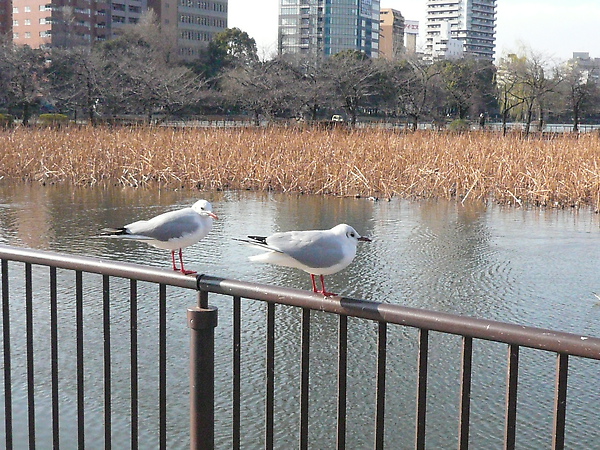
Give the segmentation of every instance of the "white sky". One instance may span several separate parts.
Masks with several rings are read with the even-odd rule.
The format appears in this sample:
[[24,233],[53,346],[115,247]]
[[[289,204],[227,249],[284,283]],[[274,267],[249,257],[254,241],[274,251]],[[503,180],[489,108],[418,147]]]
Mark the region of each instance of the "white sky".
[[[573,52],[589,52],[590,56],[600,58],[600,0],[497,0],[496,57],[516,51],[525,46],[538,53],[560,61],[569,59]],[[228,28],[237,27],[245,31],[256,40],[260,57],[266,58],[276,53],[278,10],[279,0],[229,0],[229,9]],[[420,43],[424,36],[425,10],[426,0],[381,0],[381,7],[399,9],[406,19],[420,21]]]

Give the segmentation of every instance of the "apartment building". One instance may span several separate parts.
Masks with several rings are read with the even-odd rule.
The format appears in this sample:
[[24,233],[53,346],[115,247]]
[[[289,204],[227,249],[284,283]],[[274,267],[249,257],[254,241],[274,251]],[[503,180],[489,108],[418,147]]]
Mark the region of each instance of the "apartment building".
[[192,59],[198,55],[200,51],[206,47],[215,34],[225,30],[227,26],[228,0],[213,1],[195,0],[148,0],[148,7],[153,9],[159,20],[160,25],[165,29],[175,30],[175,37],[179,54],[183,59]]
[[462,44],[462,52],[464,56],[493,61],[495,50],[496,0],[427,0],[426,33],[426,45],[425,52],[428,59],[433,60],[445,57],[450,44],[452,53],[456,53],[456,40]]
[[[166,31],[165,35],[173,37],[177,44],[179,55],[185,59],[193,58],[205,47],[215,34],[227,29],[228,0],[207,1],[195,0],[95,0],[12,0],[12,10],[8,19],[10,26],[5,25],[6,33],[12,33],[13,43],[38,48],[44,46],[68,46],[94,43],[116,37],[123,26],[136,24],[149,9],[154,12],[161,27]],[[3,24],[3,16],[0,8],[0,24]],[[8,0],[0,0],[0,6]]]
[[385,8],[380,10],[380,35],[379,50],[380,56],[390,59],[395,59],[406,53],[406,49],[404,45],[405,25],[405,20],[401,12],[394,9]]
[[371,57],[378,57],[379,53],[380,19],[380,0],[280,0],[278,46],[279,53],[318,54],[329,56],[348,49],[361,51]]
[[108,36],[110,21],[109,3],[103,2],[92,2],[73,0],[12,0],[12,36],[14,44],[27,45],[33,48],[37,48],[49,45],[64,47],[74,45],[89,44],[98,40],[105,40]]

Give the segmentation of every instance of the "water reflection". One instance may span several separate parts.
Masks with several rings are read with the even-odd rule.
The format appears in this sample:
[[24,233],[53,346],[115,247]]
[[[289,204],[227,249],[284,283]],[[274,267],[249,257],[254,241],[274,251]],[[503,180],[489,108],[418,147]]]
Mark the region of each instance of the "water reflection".
[[[328,277],[328,287],[343,295],[586,334],[600,336],[600,306],[594,292],[600,293],[599,216],[586,211],[568,211],[513,209],[477,203],[464,204],[441,201],[382,201],[244,192],[202,192],[119,188],[89,189],[64,186],[0,185],[0,243],[146,264],[170,269],[169,252],[134,242],[95,238],[100,227],[117,226],[191,204],[199,198],[209,199],[220,218],[207,238],[186,250],[186,266],[201,273],[310,290],[310,279],[304,272],[246,261],[256,250],[231,239],[251,234],[267,235],[277,231],[329,228],[344,221],[374,241],[360,245],[354,262],[343,271]],[[337,318],[314,312],[311,334],[311,413],[312,446],[334,447]],[[490,343],[475,343],[471,440],[475,448],[500,447],[504,430],[496,418],[503,416],[506,347]],[[350,320],[348,445],[355,449],[373,445],[373,378],[377,332],[375,324]],[[409,448],[413,437],[416,330],[392,327],[389,332],[386,432],[390,443],[403,436]],[[458,397],[460,340],[431,334],[428,445],[443,447],[456,435],[458,413],[446,410]],[[255,448],[263,442],[261,417],[256,417],[264,394],[264,305],[248,301],[243,304],[242,368],[244,380],[243,433]],[[553,386],[551,355],[522,352],[523,394],[519,393],[520,413],[529,419],[518,429],[518,440],[538,449],[547,442],[539,430],[547,431]],[[571,447],[590,448],[600,437],[600,431],[589,425],[600,415],[597,402],[590,401],[589,393],[600,390],[597,365],[579,361],[573,364],[574,384],[570,389],[569,411],[575,419],[569,434]],[[230,396],[231,307],[229,298],[217,296],[211,299],[220,309],[217,343],[224,356],[217,360],[217,440],[221,448],[229,448]],[[277,308],[276,392],[299,385],[299,312],[291,308]],[[177,412],[188,409],[186,401],[175,394],[187,390],[187,377],[180,368],[187,367],[187,351],[170,352],[169,385],[171,448],[186,447],[187,424]],[[150,327],[140,327],[142,392],[144,405],[156,405],[156,303],[143,301],[138,308],[151,316]],[[276,398],[277,407],[286,412],[276,417],[276,441],[281,448],[297,445],[298,394]],[[66,288],[62,293],[60,366],[67,370],[74,365],[73,294]],[[186,349],[189,333],[180,311],[194,302],[189,295],[177,293],[169,297],[169,348]],[[97,342],[103,338],[97,324],[101,282],[86,294],[87,321],[92,328],[86,336],[86,364],[102,366]],[[112,310],[114,341],[127,343],[128,286],[115,281]],[[89,383],[90,410],[101,410],[102,384],[96,380]],[[150,448],[156,442],[155,417],[144,412],[144,435]],[[49,306],[39,299],[40,353],[47,347],[44,313]],[[23,346],[17,303],[14,309],[14,347]],[[65,380],[60,389],[67,405],[71,400],[74,386]],[[24,361],[15,360],[15,379],[24,374]],[[40,286],[47,286],[47,272],[35,274]],[[118,403],[126,410],[128,395],[124,387]],[[113,432],[125,440],[129,430],[115,426]],[[25,402],[24,384],[15,393],[16,400]],[[154,298],[154,286],[140,288]],[[118,361],[120,370],[127,370],[128,361]],[[14,279],[22,279],[22,272],[14,268]],[[45,291],[35,297],[47,298]]]

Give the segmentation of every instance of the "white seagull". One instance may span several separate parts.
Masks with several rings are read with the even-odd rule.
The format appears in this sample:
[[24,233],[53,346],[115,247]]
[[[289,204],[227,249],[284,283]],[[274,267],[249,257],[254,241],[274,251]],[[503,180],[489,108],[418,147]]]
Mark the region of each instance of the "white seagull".
[[[356,254],[357,244],[360,240],[371,242],[369,238],[360,236],[353,227],[345,224],[340,224],[329,230],[316,230],[279,232],[267,237],[257,236],[248,236],[248,239],[238,239],[268,251],[259,255],[251,256],[249,260],[300,269],[310,274],[312,283],[313,291],[328,296],[337,295],[326,290],[324,283],[324,276],[339,272],[348,266],[353,260]],[[319,275],[322,289],[317,290],[315,275]]]
[[[197,243],[207,235],[212,228],[213,219],[219,219],[212,211],[212,205],[207,200],[199,200],[189,207],[161,214],[148,220],[141,220],[124,226],[120,228],[102,228],[101,236],[129,239],[140,241],[158,248],[171,250],[173,269],[187,275],[197,272],[185,270],[182,255],[182,249]],[[175,250],[179,250],[180,269],[176,265],[175,256]]]

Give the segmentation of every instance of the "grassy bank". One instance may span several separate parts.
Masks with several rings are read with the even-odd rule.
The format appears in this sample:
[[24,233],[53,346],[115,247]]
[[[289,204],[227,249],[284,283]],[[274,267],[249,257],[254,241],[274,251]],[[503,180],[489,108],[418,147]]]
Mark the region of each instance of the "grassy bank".
[[5,180],[22,182],[69,183],[80,185],[119,184],[129,186],[160,185],[206,189],[244,189],[352,196],[457,198],[462,201],[489,199],[506,204],[519,203],[556,207],[589,206],[600,210],[600,134],[589,133],[576,138],[568,135],[525,140],[517,136],[503,137],[494,133],[453,134],[426,132],[403,134],[382,130],[304,130],[277,128],[259,129],[222,129],[102,128],[30,129],[0,130],[0,175]]

